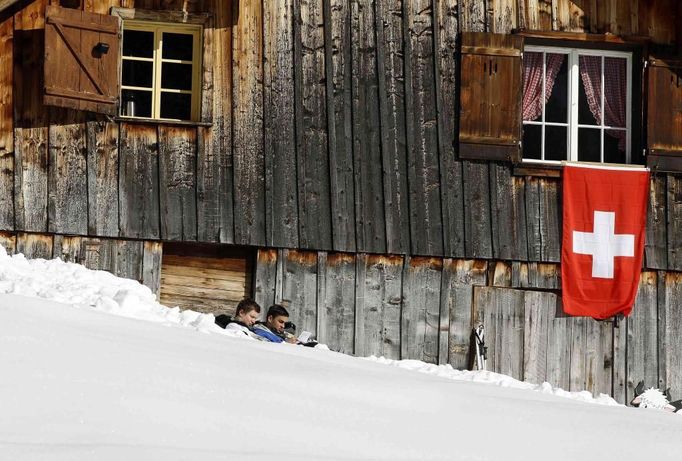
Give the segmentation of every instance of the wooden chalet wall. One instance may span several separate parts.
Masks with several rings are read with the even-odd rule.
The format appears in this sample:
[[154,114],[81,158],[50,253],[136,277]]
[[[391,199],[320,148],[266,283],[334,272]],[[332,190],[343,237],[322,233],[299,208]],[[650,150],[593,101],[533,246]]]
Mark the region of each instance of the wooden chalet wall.
[[[122,123],[87,113],[42,106],[42,77],[44,6],[57,0],[24,0],[0,15],[0,229],[16,235],[16,249],[28,251],[27,241],[50,241],[32,255],[62,255],[65,240],[86,264],[88,243],[106,242],[107,248],[116,248],[115,262],[92,265],[140,279],[158,280],[159,251],[144,250],[159,241],[216,242],[280,250],[260,250],[255,285],[261,303],[289,298],[296,321],[337,349],[364,355],[371,353],[465,366],[464,352],[471,321],[483,317],[491,330],[492,368],[531,380],[547,379],[563,387],[611,392],[622,402],[639,379],[672,387],[675,398],[682,393],[682,311],[679,279],[682,268],[682,174],[654,174],[651,185],[644,272],[635,316],[615,330],[610,323],[556,317],[557,274],[560,251],[561,179],[538,176],[501,162],[457,160],[457,32],[465,31],[509,32],[513,29],[647,35],[657,44],[682,44],[682,3],[671,0],[216,0],[87,0],[67,2],[97,14],[119,7],[213,13],[212,24],[204,30],[204,59],[210,72],[204,73],[202,110],[211,112],[211,124],[176,124]],[[117,270],[132,246],[136,269]]]

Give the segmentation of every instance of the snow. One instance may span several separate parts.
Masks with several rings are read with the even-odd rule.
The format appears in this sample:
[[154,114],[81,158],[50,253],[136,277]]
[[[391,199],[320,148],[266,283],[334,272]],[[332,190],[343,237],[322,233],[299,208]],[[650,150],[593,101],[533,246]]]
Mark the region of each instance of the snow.
[[0,249],[0,390],[0,460],[216,460],[220,459],[283,460],[606,460],[677,459],[682,422],[681,416],[661,411],[628,408],[617,404],[609,397],[563,391],[546,384],[534,385],[491,372],[465,372],[412,360],[396,361],[380,358],[355,358],[319,348],[264,343],[232,336],[213,324],[212,316],[166,308],[158,304],[150,291],[138,283],[57,260],[27,260],[20,256],[9,256]]

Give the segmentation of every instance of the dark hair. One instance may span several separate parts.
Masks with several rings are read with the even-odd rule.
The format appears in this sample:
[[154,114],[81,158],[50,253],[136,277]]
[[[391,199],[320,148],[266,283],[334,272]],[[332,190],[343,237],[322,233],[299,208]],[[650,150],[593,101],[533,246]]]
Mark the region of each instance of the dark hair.
[[260,305],[250,298],[246,298],[238,303],[235,313],[235,316],[238,316],[242,312],[245,314],[253,310],[260,314],[261,310]]
[[283,316],[289,317],[289,314],[287,310],[282,306],[278,304],[273,304],[273,305],[269,307],[266,317],[266,319],[270,317],[271,315],[274,319],[274,317]]

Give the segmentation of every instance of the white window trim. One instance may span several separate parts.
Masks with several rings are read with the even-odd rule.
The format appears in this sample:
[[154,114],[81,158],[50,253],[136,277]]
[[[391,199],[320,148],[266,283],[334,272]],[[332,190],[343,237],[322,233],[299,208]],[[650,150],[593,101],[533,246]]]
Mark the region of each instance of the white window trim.
[[[579,93],[578,88],[580,81],[578,64],[580,55],[600,56],[602,60],[602,76],[601,80],[602,88],[602,110],[604,110],[604,91],[603,60],[607,57],[626,58],[627,81],[626,96],[626,139],[626,163],[630,164],[632,160],[631,148],[632,128],[632,53],[620,51],[528,45],[524,47],[524,52],[538,52],[568,55],[569,79],[567,87],[570,101],[567,105],[567,117],[568,123],[561,123],[545,122],[545,107],[543,103],[541,121],[522,121],[523,125],[552,126],[567,126],[570,131],[567,140],[568,161],[578,162],[578,129],[582,127],[599,129],[601,142],[600,150],[601,156],[600,162],[604,163],[604,142],[605,130],[623,130],[623,128],[615,128],[605,125],[606,116],[602,115],[602,125],[578,125],[578,112]],[[530,159],[522,158],[523,163],[561,164],[561,161],[538,159]],[[545,149],[544,128],[541,139],[541,156],[544,157]],[[546,67],[543,60],[543,95],[545,82],[544,74]]]

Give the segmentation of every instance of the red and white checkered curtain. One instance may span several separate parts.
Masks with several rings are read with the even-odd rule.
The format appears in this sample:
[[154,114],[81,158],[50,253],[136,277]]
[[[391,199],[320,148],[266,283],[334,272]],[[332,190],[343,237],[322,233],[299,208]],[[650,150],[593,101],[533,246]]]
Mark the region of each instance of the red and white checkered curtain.
[[[605,125],[626,128],[626,94],[627,88],[626,59],[605,57],[604,62],[604,110],[606,117]],[[601,56],[586,56],[580,55],[579,60],[580,74],[587,98],[589,109],[598,124],[602,124],[601,103],[602,94],[601,83]],[[608,130],[607,134],[619,140],[619,150],[625,151],[626,131]]]
[[561,54],[547,54],[547,62],[545,76],[545,96],[543,100],[542,95],[543,53],[537,52],[525,52],[523,59],[524,73],[523,106],[522,110],[524,121],[532,121],[537,119],[541,115],[543,106],[550,98],[556,78],[565,56]]

